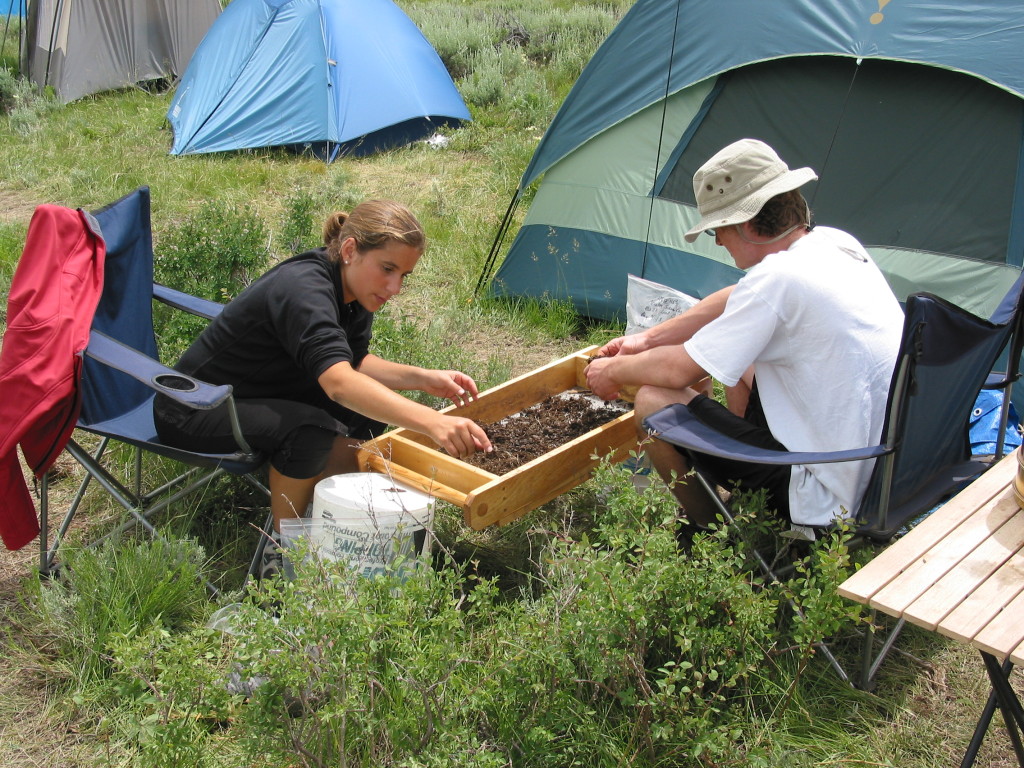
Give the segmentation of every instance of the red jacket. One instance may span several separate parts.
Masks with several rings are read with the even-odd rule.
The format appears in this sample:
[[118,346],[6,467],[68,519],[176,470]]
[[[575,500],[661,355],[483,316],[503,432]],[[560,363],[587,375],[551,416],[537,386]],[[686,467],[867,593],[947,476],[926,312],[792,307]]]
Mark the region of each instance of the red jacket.
[[25,248],[15,273],[8,300],[7,328],[0,351],[0,534],[7,549],[19,549],[40,533],[36,510],[17,457],[16,446],[20,443],[26,463],[38,479],[49,469],[67,443],[80,411],[79,385],[83,351],[88,343],[90,327],[102,291],[105,245],[89,216],[81,211],[50,205],[38,206],[29,225]]

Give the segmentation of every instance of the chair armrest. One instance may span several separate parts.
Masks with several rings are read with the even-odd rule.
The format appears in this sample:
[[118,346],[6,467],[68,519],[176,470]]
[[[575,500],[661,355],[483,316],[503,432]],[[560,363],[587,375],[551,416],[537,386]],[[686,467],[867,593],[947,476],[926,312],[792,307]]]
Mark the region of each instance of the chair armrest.
[[643,421],[644,427],[657,438],[692,451],[734,460],[776,465],[806,465],[870,459],[891,453],[893,449],[880,445],[830,452],[800,452],[780,451],[753,446],[724,435],[696,419],[684,404],[672,404],[654,413]]
[[211,385],[181,373],[160,363],[148,356],[96,330],[92,330],[85,354],[103,364],[129,375],[153,390],[160,392],[183,404],[199,409],[212,409],[222,404],[231,397],[232,389],[231,385]]
[[197,297],[157,283],[153,283],[153,294],[154,298],[177,309],[208,319],[213,319],[223,310],[224,305],[218,302]]
[[1010,385],[1016,382],[1021,376],[1010,372],[992,371],[987,378],[981,389],[1005,389]]

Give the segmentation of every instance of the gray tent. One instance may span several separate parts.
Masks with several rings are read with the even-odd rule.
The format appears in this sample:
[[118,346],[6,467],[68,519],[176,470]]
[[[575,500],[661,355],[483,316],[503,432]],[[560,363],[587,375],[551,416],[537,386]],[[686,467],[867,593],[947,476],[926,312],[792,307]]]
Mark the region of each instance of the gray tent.
[[180,76],[184,72],[193,52],[220,12],[220,0],[29,0],[21,67],[23,73],[39,87],[52,86],[61,100],[67,102],[95,92],[129,86],[137,83]]

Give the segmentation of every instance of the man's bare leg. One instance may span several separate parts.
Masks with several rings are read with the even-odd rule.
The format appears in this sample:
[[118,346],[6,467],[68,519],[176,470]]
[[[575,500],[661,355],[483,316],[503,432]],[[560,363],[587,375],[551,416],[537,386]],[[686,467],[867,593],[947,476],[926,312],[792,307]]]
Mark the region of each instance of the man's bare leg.
[[644,386],[637,393],[634,405],[638,437],[646,454],[661,477],[670,487],[687,519],[692,523],[706,527],[716,522],[717,508],[697,479],[687,476],[691,468],[684,455],[672,444],[656,439],[651,439],[642,426],[643,419],[660,409],[673,403],[688,404],[692,398],[698,394],[696,390],[688,388],[681,390]]

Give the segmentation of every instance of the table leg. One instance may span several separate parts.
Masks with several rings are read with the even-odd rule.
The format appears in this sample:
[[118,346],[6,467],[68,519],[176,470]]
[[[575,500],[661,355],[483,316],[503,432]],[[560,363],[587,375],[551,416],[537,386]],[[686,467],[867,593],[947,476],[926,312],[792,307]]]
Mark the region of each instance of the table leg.
[[971,768],[974,764],[979,750],[989,727],[997,705],[997,701],[994,689],[989,695],[986,705],[978,722],[973,736],[967,751],[961,763],[960,768]]
[[974,736],[960,768],[968,768],[973,765],[982,740],[987,731],[997,706],[1001,710],[1019,765],[1024,768],[1024,743],[1021,738],[1024,731],[1024,709],[1008,680],[1014,665],[1008,661],[1001,665],[992,654],[981,653],[993,689],[976,729]]

